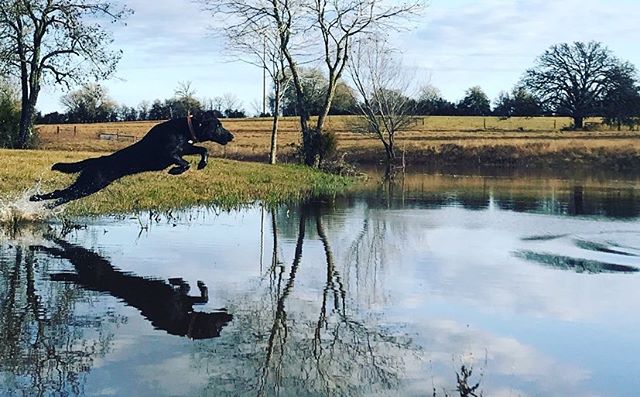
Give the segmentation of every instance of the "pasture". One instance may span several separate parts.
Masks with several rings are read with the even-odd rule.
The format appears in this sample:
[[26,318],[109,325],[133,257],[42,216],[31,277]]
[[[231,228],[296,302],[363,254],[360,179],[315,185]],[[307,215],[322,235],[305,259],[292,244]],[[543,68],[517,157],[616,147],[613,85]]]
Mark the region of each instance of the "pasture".
[[[565,117],[545,117],[500,119],[495,117],[428,116],[416,117],[411,127],[397,135],[396,146],[399,154],[404,153],[409,164],[466,163],[481,165],[548,166],[573,163],[622,168],[633,167],[640,159],[640,132],[625,130],[619,131],[603,126],[598,118],[588,119],[587,123],[594,131],[568,131],[571,120]],[[95,151],[112,151],[128,145],[145,134],[157,121],[86,124],[44,125],[38,126],[42,149],[51,150]],[[247,118],[243,119],[224,119],[223,124],[237,136],[233,143],[225,147],[217,145],[207,145],[213,156],[245,160],[268,161],[271,118]],[[363,163],[377,163],[384,158],[382,145],[375,137],[354,132],[359,121],[358,116],[330,116],[325,128],[338,136],[338,156],[344,155],[347,160]],[[284,117],[280,122],[278,141],[278,153],[281,160],[290,161],[300,143],[298,117]]]

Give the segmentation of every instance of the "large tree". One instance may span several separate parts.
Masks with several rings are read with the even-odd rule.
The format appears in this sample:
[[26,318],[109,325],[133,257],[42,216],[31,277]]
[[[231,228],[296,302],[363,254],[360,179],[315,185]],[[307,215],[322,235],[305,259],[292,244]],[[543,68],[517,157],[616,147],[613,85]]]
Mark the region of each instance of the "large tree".
[[61,98],[61,104],[66,108],[67,112],[68,121],[72,122],[89,123],[95,122],[116,121],[111,120],[116,113],[117,104],[110,98],[106,89],[98,84],[91,83],[84,85],[80,88],[70,92]]
[[538,99],[536,98],[523,87],[515,87],[511,93],[501,92],[495,102],[495,106],[493,110],[494,115],[502,117],[522,116],[526,117],[537,116],[543,114],[543,109],[540,105]]
[[490,101],[480,86],[475,86],[468,89],[465,93],[465,97],[457,104],[457,110],[460,115],[483,116],[490,114]]
[[[328,84],[327,80],[322,71],[316,68],[300,68],[299,73],[301,85],[303,89],[303,101],[305,110],[310,114],[317,115],[322,109],[323,100]],[[297,102],[297,91],[295,86],[291,81],[284,87],[282,101],[282,107],[283,115],[288,116],[294,115],[299,116]]]
[[603,98],[601,110],[604,122],[611,126],[616,126],[619,131],[623,125],[633,128],[640,123],[640,89],[635,78],[635,70],[630,70],[631,65],[625,65],[627,68],[620,68],[612,74],[611,84]]
[[565,112],[573,119],[574,129],[582,129],[585,117],[597,114],[602,99],[612,85],[612,79],[616,74],[629,72],[628,64],[622,62],[612,55],[610,51],[602,43],[592,41],[587,43],[577,42],[571,44],[565,43],[552,46],[537,59],[534,67],[526,71],[522,81],[524,87],[528,89],[546,105],[555,112]]
[[456,107],[455,104],[443,98],[441,91],[433,85],[428,84],[420,88],[416,108],[416,114],[425,115],[455,115],[456,111]]
[[92,79],[99,80],[109,77],[114,71],[121,52],[110,50],[109,45],[112,41],[111,35],[104,27],[106,23],[118,22],[130,13],[130,9],[111,6],[109,1],[89,0],[3,0],[0,4],[0,63],[6,70],[20,80],[21,90],[21,113],[17,147],[28,147],[31,139],[34,113],[42,83],[64,84],[67,88],[72,84],[80,84]]

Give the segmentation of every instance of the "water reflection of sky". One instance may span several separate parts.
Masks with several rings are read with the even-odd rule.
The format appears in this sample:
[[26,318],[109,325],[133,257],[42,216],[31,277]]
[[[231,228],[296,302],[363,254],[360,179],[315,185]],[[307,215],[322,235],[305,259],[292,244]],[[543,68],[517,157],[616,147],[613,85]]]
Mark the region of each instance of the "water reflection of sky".
[[[306,359],[328,280],[326,258],[317,219],[321,220],[345,294],[346,314],[359,327],[352,332],[378,335],[380,358],[396,355],[401,361],[399,392],[372,388],[370,394],[431,395],[433,386],[446,388],[452,395],[456,372],[464,361],[474,364],[475,374],[484,373],[481,383],[486,395],[613,396],[633,395],[640,386],[636,372],[640,369],[640,319],[637,315],[637,304],[640,300],[640,273],[589,271],[528,260],[518,252],[536,252],[555,258],[572,258],[639,268],[640,224],[637,218],[607,219],[600,214],[574,217],[537,211],[520,212],[493,205],[474,210],[457,205],[419,209],[373,205],[364,197],[300,209],[297,205],[277,209],[278,256],[283,268],[282,278],[286,282],[294,257],[302,210],[307,218],[302,259],[286,304],[290,349],[281,351],[289,377],[310,365]],[[150,222],[144,218],[94,222],[68,236],[70,241],[101,254],[120,270],[163,280],[179,275],[194,287],[197,279],[209,286],[210,301],[196,310],[229,309],[235,316],[219,338],[195,342],[156,330],[137,311],[108,296],[96,297],[87,310],[116,313],[128,319],[111,327],[114,336],[108,353],[96,359],[86,382],[87,395],[183,395],[233,393],[228,379],[236,379],[240,388],[253,381],[249,368],[259,364],[270,328],[269,268],[273,251],[271,212],[255,207],[243,211],[217,214],[204,211],[151,223],[141,234],[139,225]],[[324,331],[333,330],[335,308],[329,305]],[[589,249],[593,245],[626,251],[629,256]],[[349,357],[343,350],[335,360],[341,363]],[[410,339],[408,347],[395,341]]]

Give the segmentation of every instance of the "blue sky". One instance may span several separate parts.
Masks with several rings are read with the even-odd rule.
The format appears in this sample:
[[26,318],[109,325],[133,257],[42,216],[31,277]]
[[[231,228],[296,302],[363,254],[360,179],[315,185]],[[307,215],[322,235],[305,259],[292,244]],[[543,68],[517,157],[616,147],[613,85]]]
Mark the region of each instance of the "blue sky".
[[[640,67],[640,28],[636,20],[640,12],[640,1],[634,0],[482,0],[431,0],[423,15],[412,22],[414,29],[400,32],[391,37],[392,44],[401,50],[403,62],[413,71],[419,84],[429,83],[439,88],[445,98],[457,102],[467,88],[479,84],[492,100],[503,90],[510,90],[524,72],[545,49],[556,43],[594,40],[603,42],[618,57]],[[262,72],[256,67],[235,60],[225,52],[225,43],[212,33],[211,26],[217,22],[214,17],[200,10],[198,5],[188,0],[166,0],[162,1],[130,0],[125,3],[136,12],[127,21],[127,26],[113,25],[114,47],[124,51],[116,76],[102,84],[106,86],[111,97],[119,103],[136,107],[141,101],[170,98],[180,81],[191,81],[197,97],[210,98],[228,93],[236,94],[250,114],[254,113],[254,103],[260,103]],[[41,93],[38,108],[45,113],[62,109],[59,99],[65,92],[48,86]]]

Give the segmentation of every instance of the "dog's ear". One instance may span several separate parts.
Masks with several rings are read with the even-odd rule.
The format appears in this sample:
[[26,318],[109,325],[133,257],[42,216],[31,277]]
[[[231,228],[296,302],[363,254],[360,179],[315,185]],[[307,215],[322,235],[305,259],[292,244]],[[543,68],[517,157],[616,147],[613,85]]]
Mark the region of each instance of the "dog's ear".
[[209,110],[205,111],[199,110],[201,111],[193,112],[194,118],[205,121],[210,121],[224,117],[222,113],[217,110]]
[[222,118],[223,117],[222,113],[216,110],[208,110],[210,111],[206,111],[202,112],[202,116],[201,119],[205,122],[210,122],[219,121],[218,119]]

